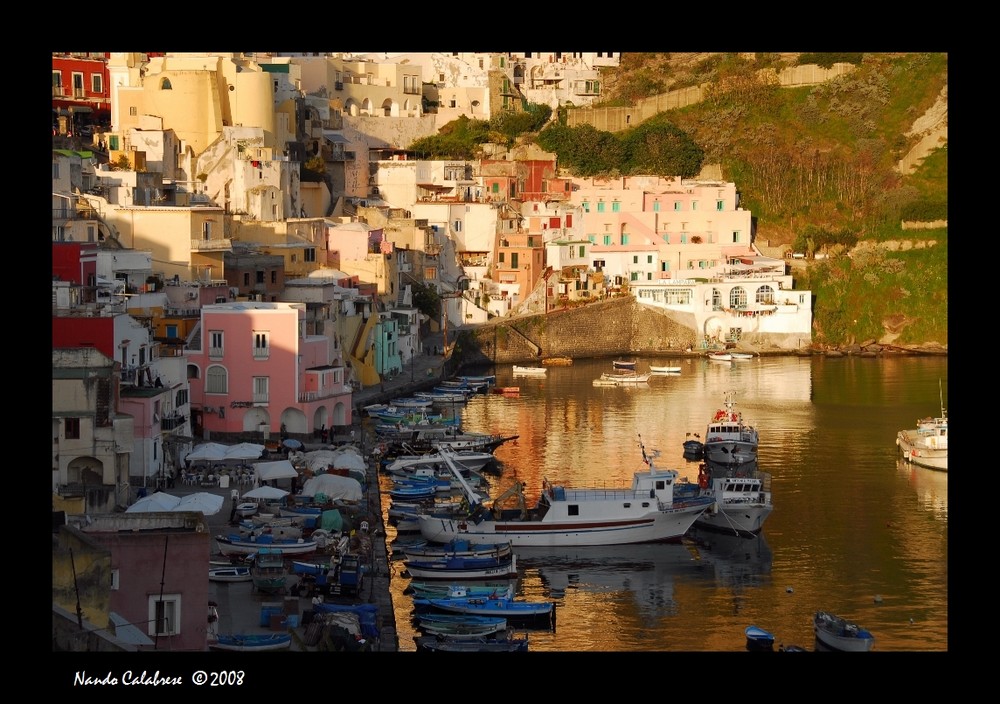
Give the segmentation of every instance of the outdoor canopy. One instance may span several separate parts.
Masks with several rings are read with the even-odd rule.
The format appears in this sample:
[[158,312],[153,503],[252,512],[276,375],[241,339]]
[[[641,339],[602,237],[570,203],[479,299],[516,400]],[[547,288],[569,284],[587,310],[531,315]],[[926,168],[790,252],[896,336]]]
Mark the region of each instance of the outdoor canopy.
[[279,460],[281,461],[261,462],[254,463],[255,472],[258,480],[265,481],[287,478],[293,478],[298,477],[298,473],[292,464],[287,460]]

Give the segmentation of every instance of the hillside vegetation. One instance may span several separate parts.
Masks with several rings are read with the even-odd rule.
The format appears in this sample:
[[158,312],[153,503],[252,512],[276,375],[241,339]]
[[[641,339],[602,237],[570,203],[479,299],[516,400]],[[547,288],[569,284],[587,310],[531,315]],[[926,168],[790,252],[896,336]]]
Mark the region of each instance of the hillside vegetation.
[[[624,106],[665,91],[695,85],[706,86],[705,101],[664,113],[619,133],[606,133],[587,126],[567,128],[562,112],[539,132],[530,131],[528,117],[508,125],[461,126],[476,141],[513,142],[518,128],[517,141],[533,141],[557,155],[560,166],[579,176],[615,176],[641,173],[693,177],[707,164],[719,164],[724,179],[735,183],[741,195],[741,206],[753,212],[756,243],[828,255],[824,260],[809,260],[806,270],[796,269],[796,286],[815,291],[814,338],[817,343],[834,345],[874,339],[904,345],[947,344],[947,228],[904,230],[901,222],[947,220],[947,143],[929,154],[913,173],[901,173],[896,166],[922,136],[908,133],[947,87],[947,55],[938,53],[715,54],[646,53],[622,54],[619,67],[602,71],[606,106]],[[816,86],[781,88],[760,69],[779,69],[798,63],[826,66],[851,62],[856,70]],[[455,138],[453,132],[419,145],[428,152],[447,155],[440,143]],[[475,144],[452,148],[456,157],[475,153]],[[528,104],[525,111],[537,118],[544,112]]]

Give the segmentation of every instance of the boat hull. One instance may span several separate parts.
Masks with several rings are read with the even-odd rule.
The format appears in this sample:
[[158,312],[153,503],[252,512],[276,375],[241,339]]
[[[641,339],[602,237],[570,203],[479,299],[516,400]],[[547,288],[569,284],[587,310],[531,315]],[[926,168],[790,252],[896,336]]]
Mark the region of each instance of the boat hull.
[[942,471],[947,471],[947,448],[942,449],[927,447],[918,434],[917,429],[899,431],[896,442],[902,454],[903,459],[910,463],[927,468]]
[[814,633],[818,642],[828,648],[844,652],[870,652],[874,646],[874,636],[866,630],[834,615],[818,611],[814,618]]
[[485,544],[509,541],[514,547],[551,547],[615,545],[677,541],[692,527],[699,515],[703,513],[710,502],[704,502],[676,508],[667,512],[655,511],[614,519],[530,521],[486,519],[477,524],[469,520],[422,515],[418,517],[420,532],[428,540],[442,542],[458,539],[474,544]]
[[217,536],[216,541],[220,551],[224,555],[247,555],[255,553],[264,548],[278,548],[286,555],[311,553],[316,550],[319,544],[314,540],[301,540],[289,543],[277,542],[269,544],[245,541],[237,541]]
[[245,652],[268,651],[289,649],[291,642],[291,634],[283,634],[269,634],[259,635],[255,634],[241,635],[220,635],[217,641],[209,642],[209,648],[215,650],[223,650]]

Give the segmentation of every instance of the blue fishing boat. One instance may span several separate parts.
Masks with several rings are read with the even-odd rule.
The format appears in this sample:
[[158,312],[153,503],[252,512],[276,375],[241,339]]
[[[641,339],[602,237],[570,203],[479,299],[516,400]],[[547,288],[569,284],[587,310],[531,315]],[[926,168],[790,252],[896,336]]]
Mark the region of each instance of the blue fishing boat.
[[443,560],[405,560],[403,564],[410,576],[422,579],[442,579],[457,580],[468,579],[477,580],[513,576],[517,576],[516,559],[516,554],[512,554],[499,560],[494,558],[450,558]]
[[516,637],[508,633],[498,637],[491,636],[471,637],[452,637],[429,635],[413,637],[419,651],[441,652],[528,652],[528,636]]
[[542,622],[552,624],[555,618],[555,603],[548,601],[519,601],[504,596],[499,598],[474,597],[429,599],[414,598],[414,606],[419,611],[436,611],[459,614],[485,616],[501,616],[512,622]]
[[754,625],[750,625],[744,629],[746,640],[746,649],[752,651],[769,651],[773,649],[774,642],[775,638],[773,634],[760,627]]
[[267,634],[220,634],[215,641],[208,643],[209,649],[247,652],[268,651],[288,649],[291,644],[291,633],[269,633]]

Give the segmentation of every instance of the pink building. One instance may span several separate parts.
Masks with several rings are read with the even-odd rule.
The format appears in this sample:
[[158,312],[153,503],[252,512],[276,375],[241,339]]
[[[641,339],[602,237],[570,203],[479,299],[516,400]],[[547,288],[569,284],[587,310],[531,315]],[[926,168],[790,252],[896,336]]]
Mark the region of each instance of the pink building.
[[212,538],[205,516],[198,512],[170,512],[164,513],[110,514],[92,517],[91,523],[79,530],[111,552],[111,573],[109,609],[140,630],[153,643],[140,646],[140,650],[177,651],[203,651],[207,649],[209,585],[207,578]]
[[306,303],[248,301],[208,305],[201,308],[200,351],[193,344],[189,347],[188,368],[195,436],[220,441],[262,441],[278,436],[283,428],[291,436],[307,437],[324,426],[329,429],[351,424],[351,389],[345,382],[344,367],[330,360],[330,346],[326,335],[306,335]]

